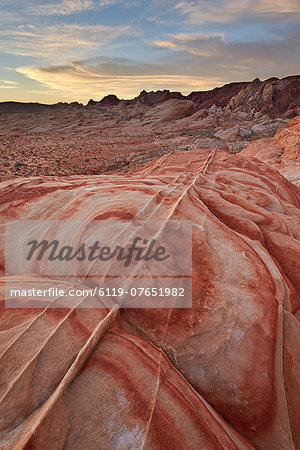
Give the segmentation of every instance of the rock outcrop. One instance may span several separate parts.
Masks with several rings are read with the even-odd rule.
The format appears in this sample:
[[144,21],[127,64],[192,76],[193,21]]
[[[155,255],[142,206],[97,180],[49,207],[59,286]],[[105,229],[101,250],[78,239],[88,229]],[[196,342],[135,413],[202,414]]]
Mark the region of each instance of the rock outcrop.
[[195,103],[198,107],[205,108],[209,108],[215,105],[218,107],[225,107],[232,98],[249,85],[249,82],[242,82],[238,83],[228,83],[221,87],[218,87],[208,91],[198,91],[192,92],[186,97]]
[[87,105],[88,108],[93,107],[110,107],[117,106],[121,101],[117,96],[113,94],[109,94],[101,99],[100,101],[95,101],[92,99],[90,99]]
[[176,100],[168,100],[164,102],[152,107],[145,113],[143,117],[147,120],[151,120],[161,122],[169,122],[188,117],[194,114],[196,110],[194,103],[188,100]]
[[286,118],[290,118],[299,114],[300,114],[300,76],[291,76],[281,79],[273,78],[263,81],[256,79],[230,99],[226,107],[227,109],[236,111],[259,112],[266,114],[270,117],[278,117],[283,116]]
[[218,137],[219,139],[226,140],[233,140],[237,138],[239,136],[243,137],[247,137],[251,136],[252,132],[246,128],[238,125],[234,126],[234,127],[223,130],[219,130],[219,131],[215,133],[215,137]]
[[166,101],[171,100],[183,100],[186,98],[179,92],[171,92],[168,90],[162,90],[146,92],[144,89],[140,94],[131,101],[131,103],[140,103],[144,105],[150,106],[157,105]]
[[180,98],[166,99],[172,94],[168,91],[159,91],[155,93],[142,93],[135,101],[118,99],[114,96],[108,96],[99,102],[90,100],[87,107],[62,104],[37,112],[19,114],[7,113],[1,115],[0,132],[0,177],[40,175],[62,175],[99,174],[104,172],[120,170],[125,171],[143,165],[153,159],[174,150],[191,150],[197,148],[227,147],[231,153],[238,153],[256,139],[273,136],[278,129],[285,127],[289,120],[280,118],[272,119],[260,112],[231,111],[214,104],[207,109],[198,109],[193,101]]
[[101,100],[100,99],[99,105],[102,106],[114,106],[118,105],[121,101],[116,95],[111,94],[106,96]]
[[[300,114],[300,76],[296,75],[280,79],[276,78],[272,78],[262,81],[257,78],[251,82],[241,82],[229,83],[211,90],[191,92],[189,95],[185,96],[179,92],[172,92],[166,89],[162,90],[148,92],[144,90],[136,97],[130,100],[120,100],[115,94],[109,94],[99,101],[89,100],[86,109],[95,106],[109,108],[113,108],[120,105],[124,108],[136,106],[150,107],[171,100],[187,100],[192,101],[197,109],[224,108],[228,111],[241,112],[245,112],[253,114],[258,113],[266,114],[272,118],[281,117],[288,119]],[[0,104],[0,113],[29,112],[37,112],[47,110],[52,110],[61,107],[83,108],[83,105],[76,102],[70,103],[60,103],[53,105],[46,105],[35,103],[4,102]]]
[[282,173],[287,178],[294,183],[300,185],[300,116],[293,118],[287,125],[286,128],[279,129],[273,137],[260,139],[254,142],[244,149],[241,153],[243,156],[256,158],[271,165]]
[[[122,309],[117,303],[109,311],[98,297],[96,309],[5,309],[3,299],[0,314],[0,354],[1,360],[0,411],[0,446],[5,449],[26,448],[71,448],[226,449],[296,449],[300,446],[299,421],[299,370],[300,228],[300,193],[296,187],[263,162],[214,150],[171,153],[127,175],[74,176],[67,178],[22,178],[5,181],[1,184],[0,205],[3,219],[127,219],[188,220],[193,222],[193,288],[192,309]],[[2,276],[1,287],[10,280],[24,289],[28,282],[26,273]],[[96,286],[98,280],[86,277],[83,286]],[[0,259],[3,269],[4,259],[2,243]],[[76,232],[79,238],[82,231],[79,226]]]
[[123,101],[123,106],[129,106],[133,104],[140,104],[148,106],[156,105],[172,99],[183,100],[189,100],[193,102],[197,109],[224,108],[229,111],[240,112],[247,112],[253,114],[259,112],[273,118],[279,117],[290,118],[300,114],[300,76],[296,75],[279,79],[275,77],[262,81],[257,78],[251,82],[243,82],[229,83],[211,90],[205,91],[195,91],[186,96],[183,95],[179,92],[171,92],[167,90],[152,92],[142,91],[137,97],[132,100]]

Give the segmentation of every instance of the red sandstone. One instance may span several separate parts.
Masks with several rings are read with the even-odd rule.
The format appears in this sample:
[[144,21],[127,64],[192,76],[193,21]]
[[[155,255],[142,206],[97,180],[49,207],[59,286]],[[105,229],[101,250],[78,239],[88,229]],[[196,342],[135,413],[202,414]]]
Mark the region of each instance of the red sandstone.
[[[299,422],[299,366],[300,226],[300,190],[263,162],[214,150],[189,151],[174,152],[126,175],[117,174],[92,176],[16,178],[2,182],[0,204],[3,219],[79,219],[139,217],[162,220],[183,219],[193,221],[193,308],[184,310],[118,309],[74,309],[12,310],[1,308],[1,339],[0,445],[5,449],[28,448],[108,448],[271,449],[296,449],[300,445]],[[26,275],[11,275],[16,285],[26,286]],[[86,286],[92,286],[98,281],[85,279]],[[1,245],[1,263],[4,267],[3,245]],[[2,289],[9,276],[2,276]]]

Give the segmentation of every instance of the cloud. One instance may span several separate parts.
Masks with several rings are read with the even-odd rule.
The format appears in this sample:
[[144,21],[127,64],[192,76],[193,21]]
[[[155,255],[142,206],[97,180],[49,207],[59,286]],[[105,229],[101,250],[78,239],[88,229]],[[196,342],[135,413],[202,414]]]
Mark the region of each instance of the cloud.
[[39,4],[31,7],[26,10],[31,14],[38,15],[67,15],[89,10],[93,9],[97,6],[93,1],[89,0],[65,0],[58,3],[53,3]]
[[14,89],[19,87],[17,86],[19,86],[17,82],[9,80],[5,80],[1,79],[0,82],[0,89]]
[[295,32],[287,35],[280,39],[275,39],[264,42],[228,41],[223,34],[212,34],[210,35],[201,33],[191,34],[179,34],[171,36],[167,39],[153,42],[153,45],[158,48],[168,49],[188,56],[188,61],[193,61],[196,66],[202,65],[204,67],[214,69],[217,73],[224,72],[225,68],[229,69],[233,66],[242,68],[248,74],[263,72],[265,76],[271,76],[283,70],[287,73],[299,72],[299,65],[300,53],[299,44],[300,32]]
[[162,89],[181,90],[184,85],[184,92],[187,93],[193,90],[208,89],[220,84],[220,80],[213,77],[208,77],[197,75],[190,75],[178,73],[174,73],[174,68],[165,69],[159,64],[142,64],[126,59],[101,58],[102,62],[94,65],[88,61],[80,62],[75,62],[60,66],[53,66],[41,68],[25,67],[21,67],[16,70],[26,76],[59,93],[63,93],[69,98],[80,97],[81,101],[86,101],[90,98],[100,98],[110,93],[114,93],[123,98],[131,98],[138,94],[142,89],[153,90]]
[[[294,15],[295,13],[299,16],[299,0],[259,0],[255,3],[257,3],[257,12],[268,15],[269,14],[290,14]],[[250,5],[251,7],[251,2]]]
[[186,16],[191,24],[202,24],[210,22],[219,22],[224,23],[229,22],[241,16],[245,17],[250,16],[278,17],[288,20],[298,20],[300,16],[299,0],[213,0],[204,0],[190,1],[184,0],[174,5],[174,8],[182,15]]
[[14,87],[18,85],[18,83],[13,81],[7,80],[0,80],[0,83],[2,83],[10,87]]
[[104,6],[108,6],[118,3],[119,3],[123,0],[102,0],[99,2],[99,6],[104,7]]
[[76,56],[79,57],[81,52],[86,52],[90,49],[94,49],[108,43],[114,39],[129,32],[130,26],[120,26],[88,25],[74,24],[57,24],[48,26],[32,25],[22,25],[5,30],[0,30],[0,50],[5,53],[16,55],[39,57],[43,58],[54,57],[62,59]]
[[[23,79],[19,84],[40,92],[53,94],[52,98],[85,101],[91,97],[100,98],[109,93],[115,93],[121,97],[133,97],[142,89],[153,90],[166,88],[187,93],[193,90],[209,89],[231,81],[244,81],[259,77],[283,76],[299,72],[300,48],[299,44],[300,32],[295,30],[300,16],[299,0],[75,0],[15,0],[0,0],[2,15],[0,19],[0,52],[5,53],[5,65],[18,66],[17,72],[35,83]],[[93,57],[100,52],[107,55],[123,55],[141,59]],[[8,90],[12,84],[0,81],[1,86]],[[98,13],[107,7],[105,14]]]
[[104,7],[113,5],[122,1],[123,0],[102,0],[98,1],[92,0],[63,0],[62,2],[50,3],[39,4],[30,7],[25,10],[30,14],[35,15],[43,15],[48,16],[52,15],[63,16],[69,15],[86,11],[99,9]]
[[158,53],[159,57],[152,63],[144,63],[125,58],[119,58],[99,57],[81,61],[70,62],[62,65],[52,65],[45,67],[19,67],[16,71],[54,91],[63,93],[70,99],[74,99],[74,91],[81,101],[87,101],[90,97],[99,98],[112,92],[123,98],[131,98],[143,89],[150,90],[164,89],[177,90],[187,93],[193,90],[205,90],[233,81],[248,81],[258,76],[263,79],[275,76],[281,77],[297,73],[299,69],[300,51],[299,43],[300,33],[294,31],[280,39],[275,39],[263,42],[228,41],[223,33],[179,33],[153,42],[152,47],[165,53]]
[[192,34],[188,34],[180,33],[182,34],[174,35],[171,39],[155,41],[153,43],[154,47],[170,49],[176,50],[184,50],[193,55],[211,57],[219,51],[222,47],[225,42],[224,34],[208,34],[202,33]]
[[0,88],[3,89],[14,89],[17,87],[15,86],[3,84],[0,83]]

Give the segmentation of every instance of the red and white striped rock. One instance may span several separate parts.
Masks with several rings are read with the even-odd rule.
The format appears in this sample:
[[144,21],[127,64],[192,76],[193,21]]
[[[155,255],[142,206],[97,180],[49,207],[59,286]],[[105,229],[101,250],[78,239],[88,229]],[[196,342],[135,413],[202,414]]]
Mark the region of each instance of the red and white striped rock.
[[[70,309],[18,310],[2,308],[0,323],[1,375],[0,396],[0,446],[7,448],[166,448],[217,449],[252,448],[293,449],[299,447],[299,317],[300,279],[299,261],[300,249],[300,196],[297,188],[264,163],[219,151],[203,150],[171,153],[128,175],[75,176],[66,178],[35,178],[7,180],[1,186],[0,205],[3,219],[126,219],[189,220],[193,222],[193,307],[189,309],[114,309]],[[15,275],[15,282],[26,287],[26,275]],[[3,242],[1,243],[1,264],[4,269]],[[93,279],[85,279],[85,286],[93,286]],[[2,288],[9,277],[2,276]]]

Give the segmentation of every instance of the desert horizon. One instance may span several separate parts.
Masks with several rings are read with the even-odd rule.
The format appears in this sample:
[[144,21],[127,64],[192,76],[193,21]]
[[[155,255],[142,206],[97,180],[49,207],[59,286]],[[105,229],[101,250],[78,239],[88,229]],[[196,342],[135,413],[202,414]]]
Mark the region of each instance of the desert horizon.
[[[230,81],[221,85],[217,85],[212,87],[208,89],[196,89],[186,94],[183,94],[184,89],[179,90],[181,91],[176,91],[184,97],[188,97],[194,92],[207,92],[224,87],[225,85],[229,85],[245,83],[250,83],[254,80],[264,81],[268,81],[270,79],[290,78],[299,77],[300,75],[292,74],[294,75],[287,75],[280,77],[274,75],[264,80],[260,80],[259,77],[255,77],[253,80],[246,80]],[[82,103],[75,98],[71,99],[67,102],[58,101],[55,103],[42,103],[38,101],[31,100],[25,101],[12,100],[8,97],[7,99],[0,101],[0,104],[7,103],[29,103],[29,104],[33,103],[44,104],[48,106],[54,106],[61,103],[68,104],[73,104],[78,103],[79,105],[88,106],[89,102],[94,100],[97,96],[95,92],[94,98],[91,98]],[[143,89],[135,94],[133,98],[120,98],[115,93],[108,90],[106,94],[103,95],[101,99],[95,101],[100,101],[108,97],[115,97],[119,100],[123,100],[125,101],[132,100],[139,96],[143,92],[148,92],[146,93],[155,92],[170,91],[170,89],[166,89],[162,86],[155,91],[147,90],[147,88]]]
[[[2,118],[0,125],[1,143],[0,174],[6,178],[13,176],[96,174],[117,171],[123,172],[139,167],[164,154],[176,150],[191,150],[199,148],[218,148],[233,153],[239,152],[260,138],[269,138],[275,135],[276,131],[285,127],[292,118],[300,114],[300,102],[299,98],[300,76],[295,75],[279,79],[274,77],[261,81],[257,78],[250,82],[228,83],[221,87],[206,91],[194,91],[185,96],[178,92],[162,90],[148,92],[144,90],[132,100],[122,100],[111,93],[100,100],[91,100],[84,106],[77,102],[46,105],[35,103],[0,103],[0,111]],[[288,168],[293,162],[281,161],[282,169],[286,174],[290,169],[295,177],[294,168]],[[68,157],[72,151],[72,158]]]

